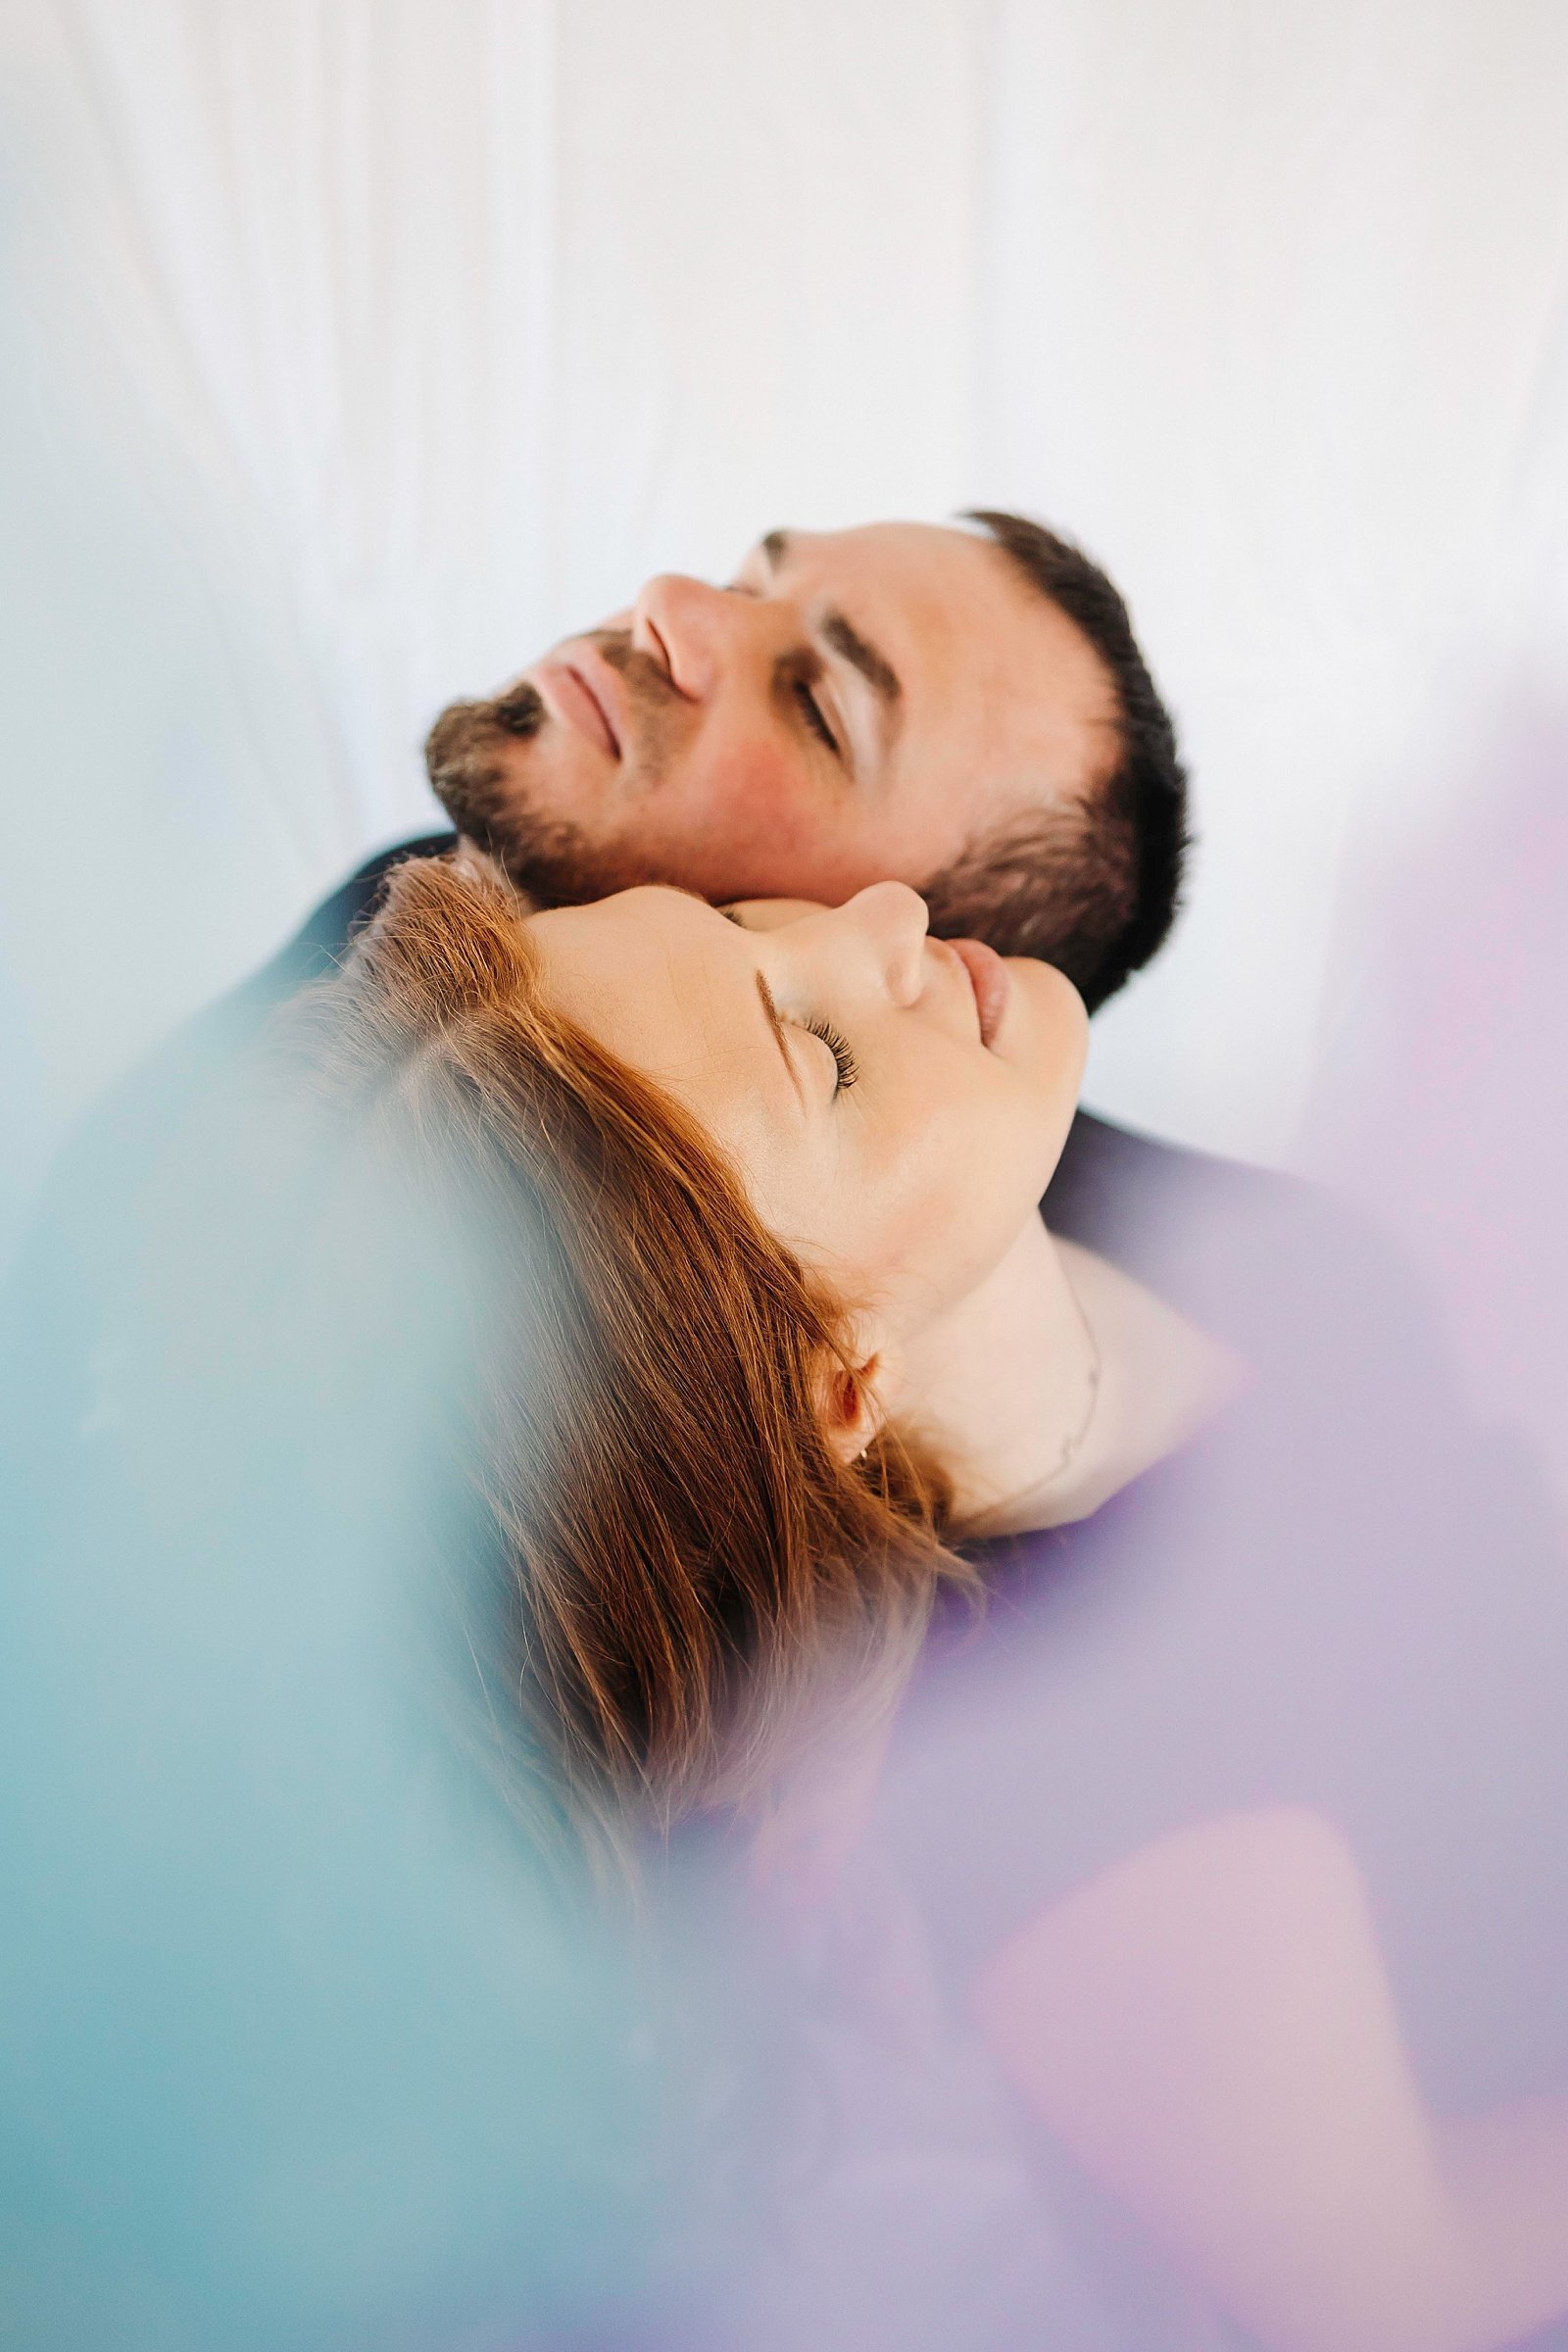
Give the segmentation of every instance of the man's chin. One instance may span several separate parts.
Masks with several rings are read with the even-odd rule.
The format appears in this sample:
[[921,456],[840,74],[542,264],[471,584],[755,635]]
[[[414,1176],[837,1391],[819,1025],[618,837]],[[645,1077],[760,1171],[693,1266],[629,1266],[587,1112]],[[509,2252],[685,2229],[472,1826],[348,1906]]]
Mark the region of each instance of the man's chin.
[[472,836],[504,868],[510,880],[540,909],[592,903],[646,882],[663,879],[618,851],[594,843],[582,829],[564,820],[543,818],[518,806],[514,796],[503,818],[490,822],[488,839]]
[[538,691],[525,679],[495,700],[456,702],[438,715],[425,740],[424,753],[430,786],[458,831],[487,846],[491,832],[504,828],[514,783],[508,773],[508,756],[517,744],[536,738],[547,714]]

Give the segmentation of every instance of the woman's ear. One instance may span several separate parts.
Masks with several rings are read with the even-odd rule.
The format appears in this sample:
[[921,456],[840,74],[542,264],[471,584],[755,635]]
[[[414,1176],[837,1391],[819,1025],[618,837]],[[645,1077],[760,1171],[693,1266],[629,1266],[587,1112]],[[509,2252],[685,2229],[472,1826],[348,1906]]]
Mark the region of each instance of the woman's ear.
[[814,1386],[817,1416],[827,1444],[838,1460],[847,1465],[862,1456],[887,1420],[894,1384],[891,1351],[886,1336],[866,1318],[857,1322],[847,1334],[843,1355],[826,1358],[819,1368]]

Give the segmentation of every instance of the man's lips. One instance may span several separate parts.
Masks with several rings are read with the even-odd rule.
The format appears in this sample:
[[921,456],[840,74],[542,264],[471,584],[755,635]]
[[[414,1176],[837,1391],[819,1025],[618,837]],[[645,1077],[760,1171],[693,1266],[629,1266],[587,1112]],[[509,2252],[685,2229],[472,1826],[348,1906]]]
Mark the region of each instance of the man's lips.
[[974,997],[982,1046],[990,1049],[998,1032],[1011,992],[1011,977],[1004,960],[988,946],[976,940],[960,939],[947,943],[965,969]]
[[588,648],[575,649],[569,658],[557,657],[541,664],[535,674],[535,682],[552,714],[618,761],[621,752],[608,668]]

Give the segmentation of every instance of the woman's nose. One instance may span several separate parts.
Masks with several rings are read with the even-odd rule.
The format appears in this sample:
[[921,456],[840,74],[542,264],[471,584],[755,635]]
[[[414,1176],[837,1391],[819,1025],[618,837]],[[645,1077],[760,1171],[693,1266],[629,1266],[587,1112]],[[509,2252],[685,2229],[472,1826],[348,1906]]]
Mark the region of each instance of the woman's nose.
[[821,919],[839,926],[843,939],[868,954],[876,975],[895,1004],[907,1005],[918,1000],[924,985],[925,946],[929,918],[926,904],[912,888],[901,882],[885,881],[868,887]]
[[742,652],[748,628],[755,625],[755,611],[747,611],[749,601],[686,574],[661,574],[647,581],[632,607],[632,644],[662,663],[679,693],[696,702],[707,700],[723,674],[724,666]]

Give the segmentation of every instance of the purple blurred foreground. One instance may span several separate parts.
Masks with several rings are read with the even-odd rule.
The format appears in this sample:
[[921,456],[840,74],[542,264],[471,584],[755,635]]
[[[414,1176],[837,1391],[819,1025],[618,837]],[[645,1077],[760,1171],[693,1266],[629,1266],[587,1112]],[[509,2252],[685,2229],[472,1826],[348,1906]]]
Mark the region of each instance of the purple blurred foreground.
[[1367,1039],[1351,1035],[1327,1084],[1312,1142],[1318,1162],[1340,1187],[1388,1223],[1432,1286],[1480,1413],[1522,1431],[1568,1509],[1568,723],[1562,712],[1526,705],[1498,728],[1494,759],[1449,837],[1409,871],[1390,905]]
[[939,1625],[894,1740],[872,1840],[802,1972],[801,2065],[815,2079],[816,2124],[786,2240],[736,2339],[765,2347],[1187,2346],[1240,2341],[1202,2292],[1035,2121],[1002,2079],[967,2012],[975,1971],[1033,1916],[1152,1840],[1218,1815],[1306,1805],[1346,1839],[1364,1883],[1417,2085],[1440,2118],[1568,2088],[1568,798],[1562,731],[1526,719],[1500,750],[1494,788],[1391,897],[1382,955],[1323,1084],[1305,1147],[1325,1185],[1255,1180],[1212,1162],[1159,1196],[1112,1253],[1240,1352],[1250,1378],[1218,1425],[1081,1527],[992,1549],[986,1622]]

